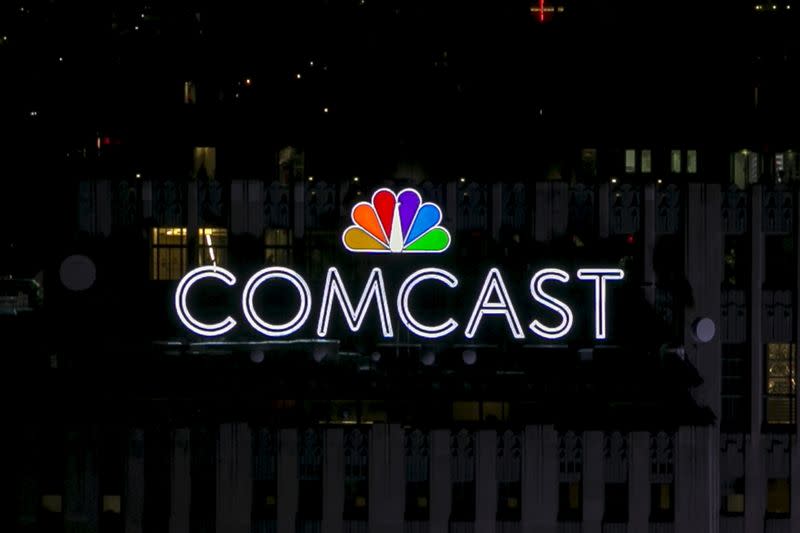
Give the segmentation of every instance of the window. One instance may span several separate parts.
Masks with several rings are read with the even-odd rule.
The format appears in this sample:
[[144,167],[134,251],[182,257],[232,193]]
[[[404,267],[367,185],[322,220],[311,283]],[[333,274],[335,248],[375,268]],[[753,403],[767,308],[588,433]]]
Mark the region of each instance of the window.
[[[150,280],[173,280],[178,279],[189,269],[187,248],[187,228],[152,228],[151,234],[150,265]],[[197,249],[196,262],[198,266],[212,265],[227,266],[227,255],[228,235],[226,229],[214,228],[199,228],[197,238]]]
[[187,249],[186,228],[152,228],[150,262],[150,280],[178,280],[187,270]]
[[626,523],[628,520],[628,505],[629,501],[628,492],[628,483],[606,483],[605,488],[605,496],[603,521],[607,523]]
[[796,390],[795,371],[796,345],[787,343],[771,343],[767,345],[766,370],[766,423],[771,424],[795,424],[795,394]]
[[723,344],[722,348],[721,397],[721,426],[726,429],[744,429],[749,421],[749,363],[749,344]]
[[185,81],[184,84],[184,104],[192,104],[196,103],[196,85],[191,81]]
[[516,481],[512,482],[498,482],[498,496],[497,519],[503,521],[519,521],[521,518],[521,482]]
[[671,150],[670,165],[670,169],[672,173],[681,173],[682,169],[682,165],[681,150]]
[[760,163],[758,154],[747,150],[741,150],[732,154],[732,176],[734,183],[740,188],[744,188],[747,184],[759,182],[760,174]]
[[641,173],[651,173],[651,150],[647,149],[641,151]]
[[476,422],[480,420],[480,403],[477,401],[453,401],[453,421],[472,421]]
[[258,479],[253,481],[253,496],[251,513],[253,521],[268,521],[277,519],[277,483],[275,479]]
[[213,228],[200,228],[198,231],[198,258],[197,262],[198,266],[204,266],[208,265],[219,266],[227,266],[227,256],[228,234],[227,229]]
[[405,510],[405,519],[408,521],[425,521],[429,520],[429,483],[427,479],[423,481],[406,481],[406,487]]
[[768,515],[790,515],[790,480],[785,478],[770,478],[767,483],[767,494],[766,511]]
[[794,276],[795,261],[794,240],[793,235],[768,235],[765,239],[765,268],[764,287],[774,289],[789,289],[795,287]]
[[722,510],[723,514],[732,515],[740,515],[744,513],[744,478],[740,477],[731,482],[723,483],[722,488]]
[[581,481],[574,481],[570,482],[559,482],[559,504],[558,521],[582,521],[582,492]]
[[674,493],[673,483],[651,483],[651,511],[650,522],[670,522],[674,520]]
[[733,235],[727,235],[725,238],[724,261],[724,275],[723,282],[726,286],[733,287],[743,287],[747,285],[749,281],[750,259],[748,252],[748,241],[745,236]]
[[629,150],[625,150],[625,173],[634,173],[636,170],[636,151],[632,149],[627,149]]
[[692,174],[697,174],[697,150],[687,150],[686,154],[687,166],[687,173]]
[[292,266],[292,247],[291,230],[278,228],[276,229],[267,229],[264,234],[265,262],[267,266]]
[[474,479],[472,480],[456,481],[452,483],[452,509],[451,520],[461,522],[471,522],[475,520],[475,496],[476,488]]
[[193,168],[193,178],[206,177],[211,179],[215,178],[216,172],[216,148],[212,147],[194,147]]

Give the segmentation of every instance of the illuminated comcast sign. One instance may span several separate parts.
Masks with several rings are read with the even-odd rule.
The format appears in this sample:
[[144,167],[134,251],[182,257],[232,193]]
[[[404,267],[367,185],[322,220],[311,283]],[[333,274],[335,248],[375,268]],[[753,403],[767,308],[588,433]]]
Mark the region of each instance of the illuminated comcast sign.
[[[443,268],[427,267],[414,271],[403,280],[391,305],[387,293],[382,268],[372,268],[355,306],[336,267],[330,267],[327,272],[316,320],[316,335],[324,338],[328,333],[334,308],[340,309],[350,330],[358,333],[371,308],[377,314],[383,337],[394,338],[392,306],[403,325],[413,334],[428,339],[437,339],[453,333],[462,327],[453,317],[445,317],[437,323],[424,322],[416,317],[409,300],[415,291],[423,292],[433,284],[440,284],[454,291],[459,287],[459,278]],[[452,241],[449,232],[441,226],[442,212],[436,204],[422,202],[417,190],[405,189],[396,194],[388,189],[380,189],[373,194],[371,202],[359,202],[351,212],[352,225],[342,234],[344,248],[354,253],[391,254],[436,254],[446,250]],[[314,301],[308,283],[299,273],[287,267],[267,267],[253,274],[244,285],[241,294],[241,306],[244,317],[252,328],[268,338],[286,337],[305,327],[310,318]],[[568,284],[571,280],[570,273],[558,268],[543,268],[532,275],[529,286],[530,297],[553,315],[546,323],[535,318],[526,327],[533,335],[546,339],[558,339],[567,335],[573,327],[574,315],[571,306],[546,291],[555,284]],[[474,338],[486,316],[503,319],[515,339],[525,339],[526,335],[499,269],[490,268],[474,301],[462,334],[469,339]],[[198,335],[210,337],[226,334],[237,326],[237,321],[229,315],[214,323],[203,322],[193,315],[186,301],[193,285],[204,280],[214,280],[232,288],[238,284],[235,275],[221,266],[203,266],[189,272],[179,281],[174,301],[178,317],[184,326]],[[624,272],[616,268],[579,268],[575,274],[577,280],[592,287],[594,294],[594,338],[601,340],[607,337],[607,320],[606,303],[609,284],[624,279]],[[272,283],[288,285],[299,297],[296,309],[287,310],[285,322],[269,323],[255,310],[259,288]]]

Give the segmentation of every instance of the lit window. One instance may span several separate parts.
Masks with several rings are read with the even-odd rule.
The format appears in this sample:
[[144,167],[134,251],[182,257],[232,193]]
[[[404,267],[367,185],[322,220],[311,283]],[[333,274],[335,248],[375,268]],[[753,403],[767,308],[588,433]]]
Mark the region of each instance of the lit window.
[[454,401],[452,406],[453,412],[453,417],[454,421],[474,421],[476,422],[480,420],[480,404],[476,401]]
[[723,513],[731,515],[739,515],[744,513],[744,478],[740,477],[729,483],[723,483],[722,491],[723,495]]
[[120,495],[103,495],[102,504],[102,510],[104,513],[108,513],[121,514],[121,500]]
[[647,149],[641,151],[641,173],[651,173],[651,150]]
[[179,279],[185,272],[187,268],[187,247],[186,228],[153,228],[150,255],[150,280],[170,280]]
[[228,234],[226,229],[214,228],[200,228],[198,231],[198,258],[197,262],[198,266],[227,266],[227,256]]
[[783,343],[771,343],[767,345],[766,370],[766,421],[770,424],[793,424],[795,420],[795,394],[796,390],[795,373],[795,366],[796,348],[795,344]]
[[625,173],[634,173],[636,169],[636,153],[634,149],[625,150]]
[[193,155],[193,177],[196,178],[200,177],[215,178],[216,172],[216,148],[212,147],[195,147]]
[[278,228],[274,229],[267,229],[264,236],[265,258],[265,264],[269,266],[291,266],[292,262],[292,253],[291,230]]
[[681,173],[682,161],[681,154],[681,150],[671,150],[670,165],[670,169],[672,173]]
[[687,150],[687,173],[692,174],[697,173],[697,150]]
[[41,506],[43,510],[49,513],[62,513],[62,496],[59,494],[46,494],[41,496]]
[[191,81],[185,81],[184,84],[184,104],[192,104],[196,103],[196,85]]
[[767,487],[767,501],[766,510],[767,514],[776,515],[788,515],[790,511],[790,480],[785,478],[773,478],[768,480]]

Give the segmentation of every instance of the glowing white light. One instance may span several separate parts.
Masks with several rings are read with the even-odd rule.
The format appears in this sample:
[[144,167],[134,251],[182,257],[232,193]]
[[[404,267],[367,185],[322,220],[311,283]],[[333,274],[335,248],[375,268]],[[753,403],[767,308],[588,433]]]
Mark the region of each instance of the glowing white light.
[[561,322],[556,326],[546,326],[537,319],[532,321],[529,327],[535,334],[548,339],[557,339],[566,335],[570,330],[573,324],[573,315],[571,310],[567,304],[545,293],[542,287],[543,283],[547,281],[554,280],[564,283],[569,282],[569,274],[562,270],[555,268],[547,268],[539,271],[532,277],[530,285],[530,290],[533,297],[537,302],[557,313],[561,318]]
[[354,332],[359,330],[365,318],[369,303],[373,298],[377,300],[376,304],[378,308],[379,317],[383,336],[388,338],[393,336],[391,321],[384,283],[380,268],[373,268],[367,281],[365,288],[355,309],[353,307],[338,271],[335,267],[331,267],[328,271],[325,284],[320,315],[317,332],[320,337],[324,337],[328,330],[334,298],[338,299],[340,306],[343,311],[350,330]]
[[590,280],[595,282],[595,339],[606,339],[606,280],[620,280],[624,279],[624,271],[620,269],[579,269],[577,273],[577,277],[582,280]]
[[205,233],[206,241],[209,251],[210,257],[214,266],[216,266],[215,255],[212,245],[211,239],[211,235],[209,233]]
[[175,293],[175,307],[180,321],[190,330],[202,336],[216,336],[226,333],[236,326],[236,322],[232,317],[228,316],[220,322],[212,324],[208,324],[201,322],[192,316],[188,309],[186,300],[189,289],[197,282],[203,279],[212,278],[220,280],[232,287],[236,282],[235,275],[223,268],[205,266],[197,268],[187,273],[181,280]]
[[[311,308],[311,296],[309,288],[305,281],[299,274],[292,270],[284,267],[269,267],[259,271],[250,278],[245,287],[242,298],[242,304],[245,317],[252,327],[263,334],[270,337],[280,337],[289,335],[302,327],[308,318]],[[286,323],[276,325],[264,321],[255,311],[253,301],[255,292],[261,284],[271,279],[282,279],[290,282],[296,289],[300,298],[299,309],[295,316]]]
[[[523,340],[524,336],[522,328],[500,273],[496,268],[491,268],[487,276],[465,331],[466,338],[473,338],[484,315],[504,315],[515,338]],[[497,295],[498,301],[489,301],[493,293]]]
[[458,323],[450,317],[443,323],[432,326],[425,325],[417,321],[412,315],[407,304],[412,290],[420,283],[427,280],[439,281],[454,289],[458,284],[458,279],[453,275],[445,270],[436,268],[425,268],[412,273],[403,283],[400,288],[397,301],[398,311],[400,319],[409,330],[417,335],[427,338],[438,338],[449,334],[458,327]]

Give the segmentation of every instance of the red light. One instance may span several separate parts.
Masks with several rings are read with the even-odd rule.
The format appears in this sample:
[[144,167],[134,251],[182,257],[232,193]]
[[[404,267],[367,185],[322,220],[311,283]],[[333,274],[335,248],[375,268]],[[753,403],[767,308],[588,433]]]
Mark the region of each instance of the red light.
[[540,22],[544,22],[544,0],[539,0],[539,20]]
[[630,234],[626,237],[626,240],[627,244],[631,245],[635,244],[635,239],[634,235]]
[[106,146],[110,145],[111,143],[112,142],[110,137],[109,136],[105,136],[104,138],[103,136],[102,144]]

